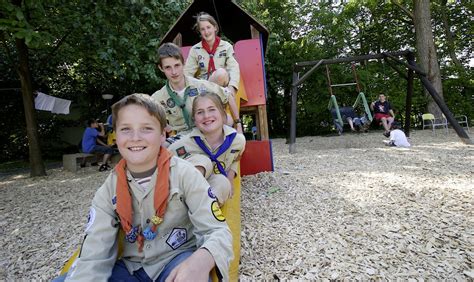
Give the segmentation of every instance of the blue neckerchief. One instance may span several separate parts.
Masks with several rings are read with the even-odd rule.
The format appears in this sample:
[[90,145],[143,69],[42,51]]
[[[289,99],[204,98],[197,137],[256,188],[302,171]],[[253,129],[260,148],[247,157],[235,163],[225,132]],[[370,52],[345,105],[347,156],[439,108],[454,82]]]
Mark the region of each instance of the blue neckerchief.
[[216,163],[218,169],[221,174],[227,177],[227,173],[226,172],[218,160],[218,157],[224,153],[231,145],[237,133],[235,131],[233,134],[227,135],[223,143],[216,154],[212,154],[212,153],[206,146],[202,140],[199,136],[195,136],[193,137],[198,146],[208,155],[211,160],[212,161]]

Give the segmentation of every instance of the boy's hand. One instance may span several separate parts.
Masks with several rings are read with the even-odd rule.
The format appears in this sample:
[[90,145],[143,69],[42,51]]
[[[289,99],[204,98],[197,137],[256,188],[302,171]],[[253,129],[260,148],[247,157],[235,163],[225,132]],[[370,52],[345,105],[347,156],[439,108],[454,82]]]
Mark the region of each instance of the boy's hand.
[[201,281],[205,282],[209,281],[210,271],[214,267],[215,263],[213,258],[211,254],[206,249],[200,248],[193,253],[190,257],[185,260],[180,264],[173,269],[170,274],[165,281],[168,282],[191,281]]

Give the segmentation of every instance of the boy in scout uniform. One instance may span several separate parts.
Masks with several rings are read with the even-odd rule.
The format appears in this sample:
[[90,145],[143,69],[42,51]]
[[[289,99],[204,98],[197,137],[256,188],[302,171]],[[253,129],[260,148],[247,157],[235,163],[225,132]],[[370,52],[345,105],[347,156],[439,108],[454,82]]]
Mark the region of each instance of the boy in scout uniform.
[[245,147],[245,137],[234,129],[224,124],[223,120],[226,116],[224,107],[216,94],[212,93],[206,93],[194,99],[192,112],[194,121],[196,126],[191,132],[180,140],[172,144],[168,149],[175,155],[191,162],[206,178],[212,188],[213,194],[217,197],[218,201],[221,206],[233,195],[233,180],[238,171],[238,163]]
[[238,88],[240,80],[240,72],[239,65],[235,57],[234,49],[230,43],[223,40],[217,35],[219,31],[219,27],[215,19],[207,13],[201,12],[196,17],[196,23],[194,27],[196,31],[200,34],[202,40],[193,46],[190,51],[186,62],[184,71],[186,75],[193,76],[202,79],[209,80],[229,89],[234,95]]
[[[167,130],[172,131],[176,131],[178,135],[184,135],[190,132],[194,126],[193,122],[191,118],[192,101],[195,97],[202,93],[210,92],[217,93],[224,104],[229,104],[234,119],[230,117],[226,118],[226,122],[231,125],[235,123],[240,123],[237,107],[233,96],[225,92],[223,88],[214,83],[184,75],[184,59],[181,51],[179,47],[172,43],[165,43],[158,49],[159,59],[158,67],[165,75],[167,79],[166,85],[151,96],[165,108],[166,116],[169,125]],[[168,139],[171,144],[174,140]]]
[[[113,105],[113,127],[117,134],[117,146],[123,158],[118,164],[95,194],[89,214],[85,238],[78,258],[67,274],[66,281],[136,281],[141,280],[164,281],[165,279],[187,281],[209,281],[209,270],[215,266],[219,277],[228,282],[228,267],[233,255],[231,234],[215,198],[209,191],[209,185],[201,174],[189,163],[171,155],[161,144],[166,124],[166,119],[162,107],[146,94],[131,94]],[[118,244],[123,244],[122,257],[118,257]],[[125,241],[119,235],[122,230],[125,235]]]

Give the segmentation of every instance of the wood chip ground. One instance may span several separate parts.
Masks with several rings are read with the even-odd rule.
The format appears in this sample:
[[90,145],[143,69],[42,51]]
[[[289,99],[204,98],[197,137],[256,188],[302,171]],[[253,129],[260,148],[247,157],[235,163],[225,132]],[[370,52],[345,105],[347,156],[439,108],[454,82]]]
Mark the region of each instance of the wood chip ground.
[[[382,143],[383,136],[378,132],[327,137],[306,137],[297,139],[296,154],[290,155],[284,139],[272,140],[275,171],[243,177],[241,210],[242,218],[240,279],[244,281],[263,280],[421,280],[451,279],[461,281],[474,279],[474,147],[462,144],[453,131],[447,136],[440,131],[435,135],[427,130],[412,132],[411,141],[413,148],[406,149],[385,147]],[[56,276],[66,260],[80,244],[91,199],[107,175],[98,171],[96,167],[88,167],[75,174],[58,169],[48,170],[48,176],[31,179],[26,173],[0,177],[0,280],[49,280]]]

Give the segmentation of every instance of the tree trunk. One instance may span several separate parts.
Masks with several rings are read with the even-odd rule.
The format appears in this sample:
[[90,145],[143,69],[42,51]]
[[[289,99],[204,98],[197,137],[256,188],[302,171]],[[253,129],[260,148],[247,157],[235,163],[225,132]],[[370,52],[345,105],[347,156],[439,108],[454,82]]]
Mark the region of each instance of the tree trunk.
[[453,35],[450,29],[450,26],[447,14],[447,9],[446,4],[447,6],[447,0],[444,0],[440,2],[442,6],[441,9],[441,15],[443,26],[444,31],[446,38],[446,42],[449,55],[453,63],[457,68],[462,69],[463,69],[463,67],[461,63],[457,57],[455,53],[455,46],[454,42]]
[[22,95],[24,107],[29,147],[30,176],[42,176],[46,175],[45,167],[42,159],[40,146],[39,143],[37,122],[35,113],[33,93],[31,76],[29,67],[28,48],[25,43],[24,39],[16,39],[16,45],[19,57],[19,66],[17,70],[21,83]]
[[[433,85],[436,91],[443,100],[443,94],[441,76],[433,35],[431,23],[430,6],[429,0],[413,0],[414,6],[414,22],[416,37],[416,42],[417,52],[422,69],[427,73],[427,78]],[[441,117],[441,111],[437,105],[425,89],[424,92],[428,100],[428,111],[437,117]]]

